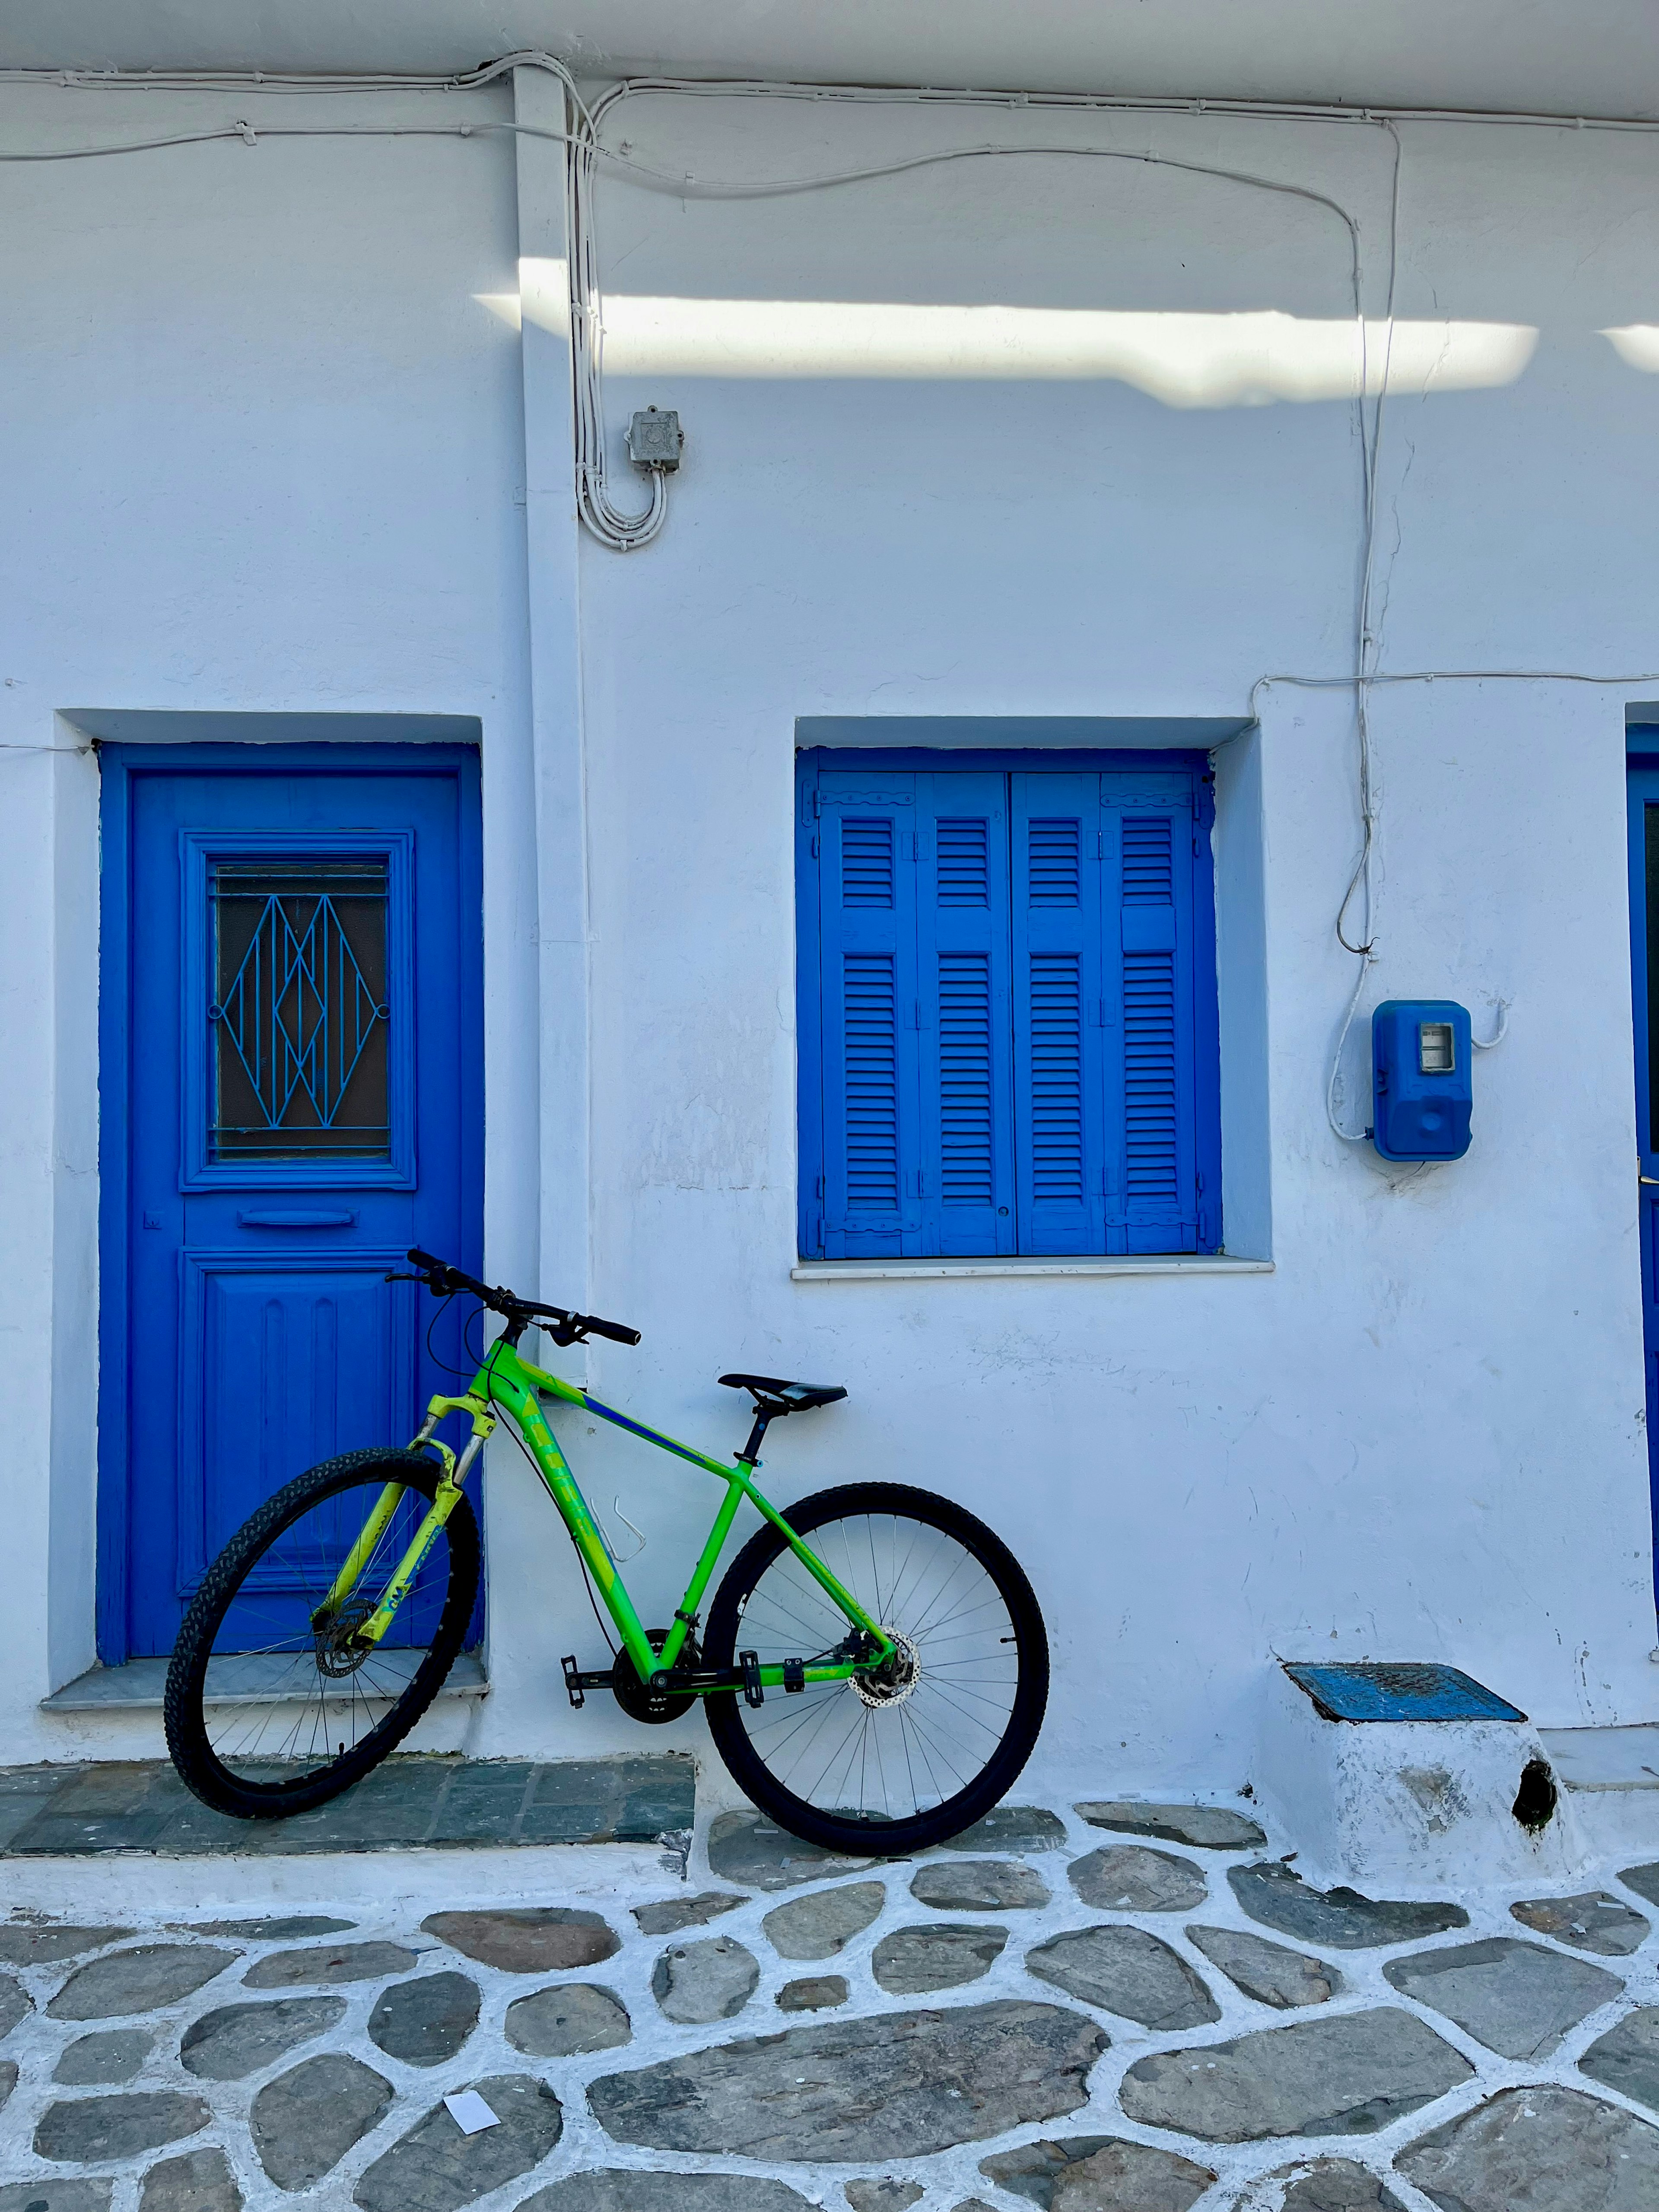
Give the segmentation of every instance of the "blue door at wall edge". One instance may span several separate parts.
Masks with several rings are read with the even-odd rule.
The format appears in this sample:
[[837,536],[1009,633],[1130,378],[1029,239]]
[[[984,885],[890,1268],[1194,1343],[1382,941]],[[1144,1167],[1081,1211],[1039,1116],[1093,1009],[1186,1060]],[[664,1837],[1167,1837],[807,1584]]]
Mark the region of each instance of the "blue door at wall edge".
[[104,748],[102,1091],[104,1328],[101,1348],[100,1649],[104,1663],[170,1651],[184,1610],[216,1553],[264,1497],[317,1462],[362,1444],[406,1442],[425,1400],[464,1355],[453,1312],[429,1340],[416,1285],[384,1280],[415,1243],[477,1268],[483,1217],[477,757],[463,746],[271,745]]
[[1645,731],[1632,728],[1627,781],[1638,1196],[1644,1346],[1646,1426],[1656,1535],[1655,1557],[1656,1600],[1659,1604],[1659,724]]

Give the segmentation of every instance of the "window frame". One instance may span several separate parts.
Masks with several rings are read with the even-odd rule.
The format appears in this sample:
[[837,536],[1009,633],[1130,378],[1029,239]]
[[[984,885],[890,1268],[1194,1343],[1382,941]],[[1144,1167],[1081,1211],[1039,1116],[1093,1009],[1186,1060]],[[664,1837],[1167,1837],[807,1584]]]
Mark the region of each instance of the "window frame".
[[[1210,752],[1196,748],[835,746],[799,747],[794,786],[796,842],[798,1252],[801,1261],[836,1265],[826,1251],[823,1224],[826,1147],[821,855],[815,848],[823,823],[814,805],[819,772],[998,773],[1007,779],[1011,835],[1016,776],[1183,772],[1192,778],[1194,799],[1189,939],[1192,1028],[1190,1064],[1180,1072],[1192,1098],[1197,1241],[1170,1250],[1167,1256],[1203,1259],[1223,1253],[1220,1089],[1214,856],[1212,845],[1214,772]],[[988,1264],[1015,1255],[1036,1265],[1047,1259],[1163,1257],[1129,1242],[1121,1224],[1109,1224],[1100,1239],[1080,1254],[1074,1243],[1051,1252],[1032,1249],[1008,1254],[912,1254],[896,1235],[891,1252],[845,1258],[849,1268],[878,1261],[939,1258],[944,1266]],[[1018,1159],[1024,1158],[1017,1127],[1011,1136]],[[1018,935],[1010,890],[1010,928]]]

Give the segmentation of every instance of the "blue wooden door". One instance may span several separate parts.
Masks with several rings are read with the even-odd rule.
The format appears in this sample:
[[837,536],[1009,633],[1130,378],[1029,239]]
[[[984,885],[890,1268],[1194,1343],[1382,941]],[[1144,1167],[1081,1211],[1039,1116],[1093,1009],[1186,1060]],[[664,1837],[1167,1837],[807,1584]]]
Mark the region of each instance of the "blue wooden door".
[[480,910],[476,757],[458,748],[254,746],[125,750],[105,767],[105,1175],[126,1186],[118,1224],[106,1212],[105,1469],[122,1492],[104,1557],[103,1656],[165,1654],[208,1563],[258,1504],[297,1473],[356,1445],[404,1442],[418,1425],[420,1405],[463,1354],[452,1320],[428,1343],[416,1285],[384,1280],[416,1243],[477,1268],[481,1246]]
[[[1638,1155],[1638,1195],[1650,1476],[1656,1530],[1659,1533],[1659,754],[1650,761],[1632,759],[1628,774],[1628,804]],[[1656,1596],[1659,1600],[1659,1546],[1656,1545]]]

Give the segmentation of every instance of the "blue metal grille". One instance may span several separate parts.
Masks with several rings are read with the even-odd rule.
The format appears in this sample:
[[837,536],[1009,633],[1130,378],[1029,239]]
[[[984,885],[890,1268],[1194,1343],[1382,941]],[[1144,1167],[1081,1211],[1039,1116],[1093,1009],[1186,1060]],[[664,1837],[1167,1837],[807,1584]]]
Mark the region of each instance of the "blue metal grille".
[[387,872],[384,860],[315,863],[220,862],[210,871],[215,999],[208,1008],[215,1079],[209,1158],[276,1161],[323,1157],[385,1160],[390,1152],[386,932]]
[[1287,1662],[1285,1671],[1308,1695],[1322,1717],[1333,1722],[1434,1722],[1474,1718],[1522,1722],[1527,1715],[1458,1668],[1437,1662]]

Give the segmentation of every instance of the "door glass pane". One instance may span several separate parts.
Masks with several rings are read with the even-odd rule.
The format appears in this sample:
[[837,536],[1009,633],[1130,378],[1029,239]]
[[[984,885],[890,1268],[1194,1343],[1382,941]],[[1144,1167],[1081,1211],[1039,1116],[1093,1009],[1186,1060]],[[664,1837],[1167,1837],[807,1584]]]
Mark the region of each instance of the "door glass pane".
[[327,1158],[381,1161],[390,1158],[388,1052],[392,1012],[386,995],[387,866],[383,859],[216,862],[210,869],[212,1001],[207,1010],[213,1078],[209,1159],[283,1161]]
[[1650,1132],[1647,1138],[1649,1152],[1659,1152],[1659,805],[1649,805],[1644,807],[1645,912],[1647,961]]

